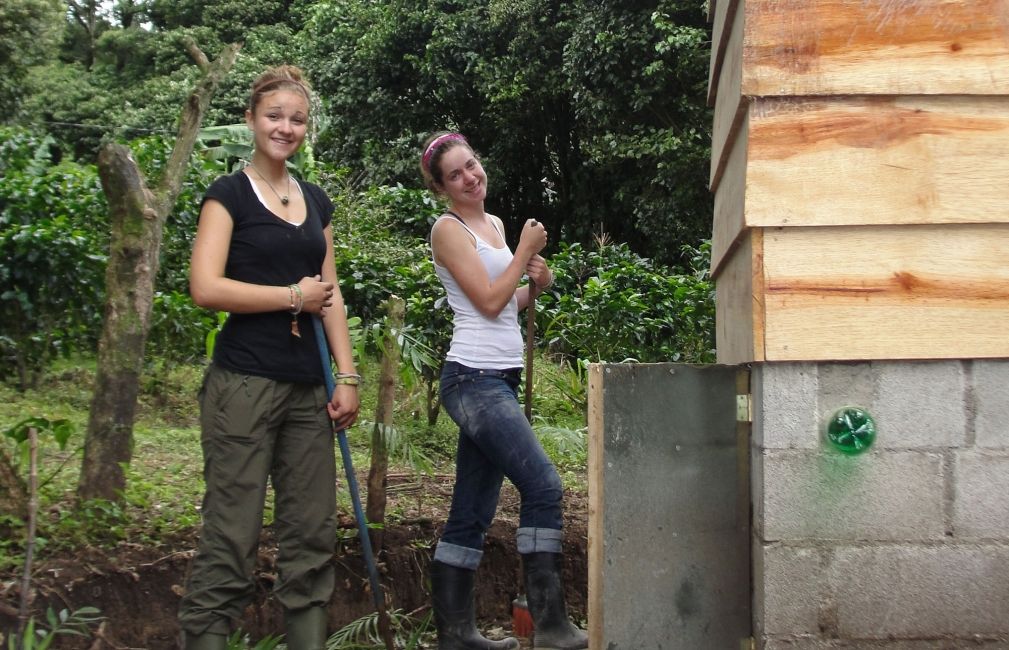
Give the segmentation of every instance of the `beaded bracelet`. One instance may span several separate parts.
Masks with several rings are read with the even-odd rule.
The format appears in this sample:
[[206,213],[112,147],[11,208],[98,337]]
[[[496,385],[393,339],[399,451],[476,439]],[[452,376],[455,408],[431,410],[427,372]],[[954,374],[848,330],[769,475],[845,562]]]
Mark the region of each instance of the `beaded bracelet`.
[[[292,336],[299,338],[301,337],[298,320],[298,314],[302,311],[304,304],[303,294],[298,284],[292,284],[288,286],[291,297],[291,307],[289,311],[292,315],[291,332]],[[295,295],[297,295],[297,304],[295,304]]]
[[361,382],[362,378],[361,375],[354,373],[336,373],[335,385],[345,385],[358,386]]
[[[292,314],[297,315],[303,310],[304,300],[302,290],[298,284],[293,284],[288,286],[292,293],[291,308],[290,310]],[[298,299],[296,305],[293,297],[295,293]]]

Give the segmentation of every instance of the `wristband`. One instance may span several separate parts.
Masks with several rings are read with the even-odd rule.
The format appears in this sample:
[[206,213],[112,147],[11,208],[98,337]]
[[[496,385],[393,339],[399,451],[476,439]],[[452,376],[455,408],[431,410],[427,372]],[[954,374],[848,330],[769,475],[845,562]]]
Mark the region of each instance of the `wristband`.
[[303,310],[304,300],[302,290],[298,284],[293,284],[288,287],[293,293],[297,295],[297,304],[295,305],[292,297],[292,304],[291,313],[295,315],[299,314]]
[[362,378],[359,374],[351,373],[336,373],[335,385],[343,385],[358,386],[360,383]]

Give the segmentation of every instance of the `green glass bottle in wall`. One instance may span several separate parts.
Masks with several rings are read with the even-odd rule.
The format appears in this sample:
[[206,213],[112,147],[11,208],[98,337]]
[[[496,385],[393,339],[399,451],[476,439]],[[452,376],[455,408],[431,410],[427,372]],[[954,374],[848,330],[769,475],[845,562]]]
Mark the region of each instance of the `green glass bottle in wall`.
[[853,455],[859,454],[871,447],[876,437],[876,425],[874,419],[863,409],[859,407],[845,407],[836,411],[827,423],[826,436],[831,445],[844,454]]

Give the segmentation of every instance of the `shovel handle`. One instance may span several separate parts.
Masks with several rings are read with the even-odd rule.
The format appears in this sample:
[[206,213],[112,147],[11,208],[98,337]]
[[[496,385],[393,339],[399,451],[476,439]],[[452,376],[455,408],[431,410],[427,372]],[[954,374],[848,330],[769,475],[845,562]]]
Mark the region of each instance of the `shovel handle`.
[[[341,453],[349,490],[357,524],[359,537],[367,569],[372,596],[378,617],[379,627],[387,650],[396,650],[392,637],[389,616],[386,610],[383,592],[369,537],[367,521],[362,506],[346,433],[344,429],[338,429],[334,421],[333,426]],[[313,324],[319,352],[327,394],[331,400],[335,385],[326,336],[321,320],[317,317],[313,317]]]
[[525,375],[525,414],[528,421],[532,423],[532,399],[533,377],[533,361],[535,326],[535,303],[538,289],[536,284],[531,278],[528,285],[527,319],[526,328],[526,352]]

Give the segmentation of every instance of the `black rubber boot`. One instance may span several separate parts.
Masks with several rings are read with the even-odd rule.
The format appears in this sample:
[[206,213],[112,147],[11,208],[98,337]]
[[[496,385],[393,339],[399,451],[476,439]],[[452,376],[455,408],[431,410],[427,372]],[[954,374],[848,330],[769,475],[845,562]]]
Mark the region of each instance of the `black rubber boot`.
[[588,637],[586,633],[571,623],[567,615],[562,576],[562,555],[558,553],[537,552],[523,555],[523,568],[528,606],[534,625],[533,644],[534,650],[579,650],[588,648]]
[[184,646],[185,650],[226,650],[227,646],[227,635],[212,633],[192,634],[184,633]]
[[433,607],[438,639],[438,650],[516,650],[520,647],[518,641],[511,637],[498,641],[489,640],[482,636],[476,626],[474,596],[475,571],[459,568],[436,561],[432,561],[430,568]]
[[285,623],[286,631],[285,642],[288,650],[324,650],[326,646],[328,614],[326,608],[319,606],[314,606],[294,611],[285,611]]

